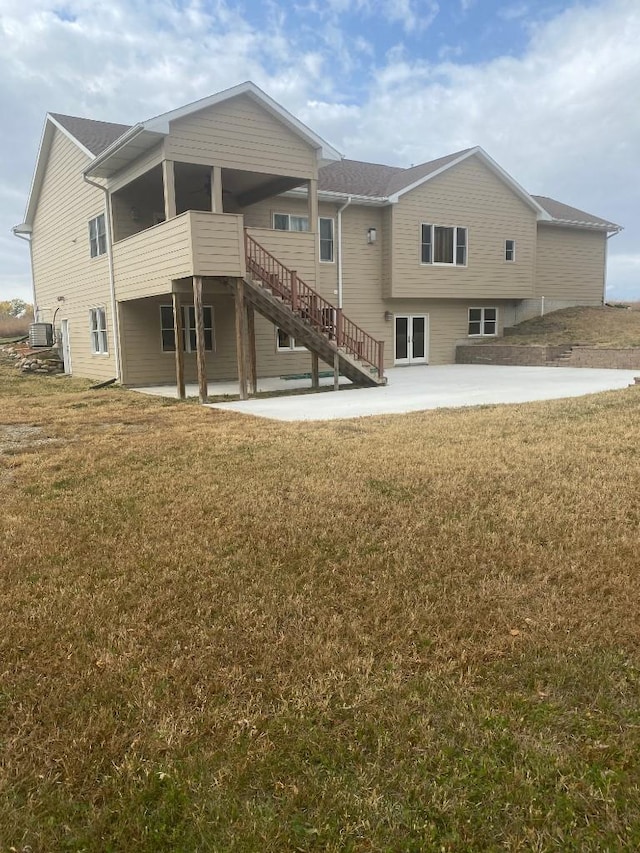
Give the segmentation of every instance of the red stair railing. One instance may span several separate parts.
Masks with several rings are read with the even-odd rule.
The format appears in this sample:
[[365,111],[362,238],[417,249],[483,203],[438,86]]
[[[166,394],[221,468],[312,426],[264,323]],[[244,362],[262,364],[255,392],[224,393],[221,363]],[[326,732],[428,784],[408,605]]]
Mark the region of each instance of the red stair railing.
[[284,302],[311,327],[320,332],[349,354],[376,369],[380,380],[384,374],[384,342],[376,340],[360,327],[344,316],[342,309],[336,307],[298,277],[297,272],[288,268],[250,236],[245,229],[245,242],[247,269],[249,276],[259,280]]

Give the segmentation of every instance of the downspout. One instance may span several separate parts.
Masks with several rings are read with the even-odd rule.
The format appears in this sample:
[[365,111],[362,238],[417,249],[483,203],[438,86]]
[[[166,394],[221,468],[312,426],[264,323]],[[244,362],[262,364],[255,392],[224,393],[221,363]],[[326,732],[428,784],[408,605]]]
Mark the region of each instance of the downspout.
[[338,308],[342,309],[343,305],[343,263],[342,240],[342,212],[351,204],[352,196],[348,196],[346,203],[338,209],[337,214],[338,269]]
[[603,295],[602,304],[605,305],[606,303],[607,278],[608,268],[608,241],[613,237],[620,233],[620,230],[615,230],[610,234],[606,235],[605,239],[604,252],[604,262],[603,285]]
[[83,178],[86,183],[99,189],[105,194],[105,219],[107,243],[107,250],[109,273],[110,295],[113,324],[114,349],[116,380],[119,381],[121,377],[120,342],[119,337],[119,326],[115,293],[115,281],[113,261],[113,247],[111,221],[111,207],[110,196],[108,188],[88,178],[86,174],[83,174]]
[[33,271],[33,255],[31,239],[31,233],[27,233],[18,231],[19,226],[16,226],[11,229],[13,234],[17,237],[26,241],[29,245],[31,280],[32,299],[33,303],[34,317],[34,321],[38,321],[38,308],[36,304],[35,289],[35,285]]

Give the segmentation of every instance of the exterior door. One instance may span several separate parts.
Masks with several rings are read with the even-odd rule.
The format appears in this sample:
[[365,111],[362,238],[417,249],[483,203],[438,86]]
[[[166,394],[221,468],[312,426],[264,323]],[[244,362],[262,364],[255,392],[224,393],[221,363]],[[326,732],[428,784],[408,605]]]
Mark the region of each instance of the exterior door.
[[67,374],[71,374],[71,358],[69,334],[69,320],[63,319],[61,322],[61,343],[64,372]]
[[407,364],[426,363],[428,359],[428,315],[395,315],[395,354],[394,363],[398,365]]

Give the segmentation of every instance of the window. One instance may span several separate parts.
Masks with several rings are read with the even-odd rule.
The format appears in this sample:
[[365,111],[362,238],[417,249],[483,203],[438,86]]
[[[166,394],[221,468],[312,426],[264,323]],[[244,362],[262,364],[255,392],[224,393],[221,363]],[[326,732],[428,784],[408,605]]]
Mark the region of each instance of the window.
[[460,266],[467,266],[467,228],[458,226],[450,227],[427,224],[421,224],[421,263],[426,264],[448,264]]
[[507,239],[505,242],[505,261],[514,262],[515,260],[515,240]]
[[320,262],[334,262],[334,220],[331,218],[319,218]]
[[295,339],[281,329],[276,327],[276,348],[278,352],[306,351],[306,347],[302,346],[296,345]]
[[[161,316],[161,339],[163,352],[175,352],[176,347],[173,317],[173,306],[163,304],[160,308]],[[194,306],[184,305],[182,309],[182,316],[183,336],[182,347],[184,352],[196,352],[196,333],[195,310]],[[214,351],[214,340],[213,307],[204,305],[203,311],[205,351]]]
[[497,333],[497,308],[469,308],[468,317],[468,336],[495,336]]
[[105,215],[101,214],[89,221],[90,253],[91,258],[93,258],[106,254],[106,234]]
[[273,228],[276,230],[306,232],[309,230],[308,223],[308,217],[304,216],[298,216],[289,214],[273,213]]
[[104,308],[98,307],[90,309],[90,332],[92,353],[97,354],[108,354],[106,323],[106,313]]

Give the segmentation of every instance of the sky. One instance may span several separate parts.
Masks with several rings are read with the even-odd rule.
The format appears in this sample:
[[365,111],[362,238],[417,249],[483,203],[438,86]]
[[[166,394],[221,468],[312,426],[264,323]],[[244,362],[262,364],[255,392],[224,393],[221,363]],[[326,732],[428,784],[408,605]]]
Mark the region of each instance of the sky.
[[290,0],[108,0],[28,0],[0,0],[0,298],[32,299],[28,245],[11,234],[11,227],[22,222],[45,116],[48,111],[132,124],[250,79],[349,158],[406,167],[478,144],[531,193],[549,196],[624,226],[625,231],[609,240],[608,299],[640,299],[640,0]]

